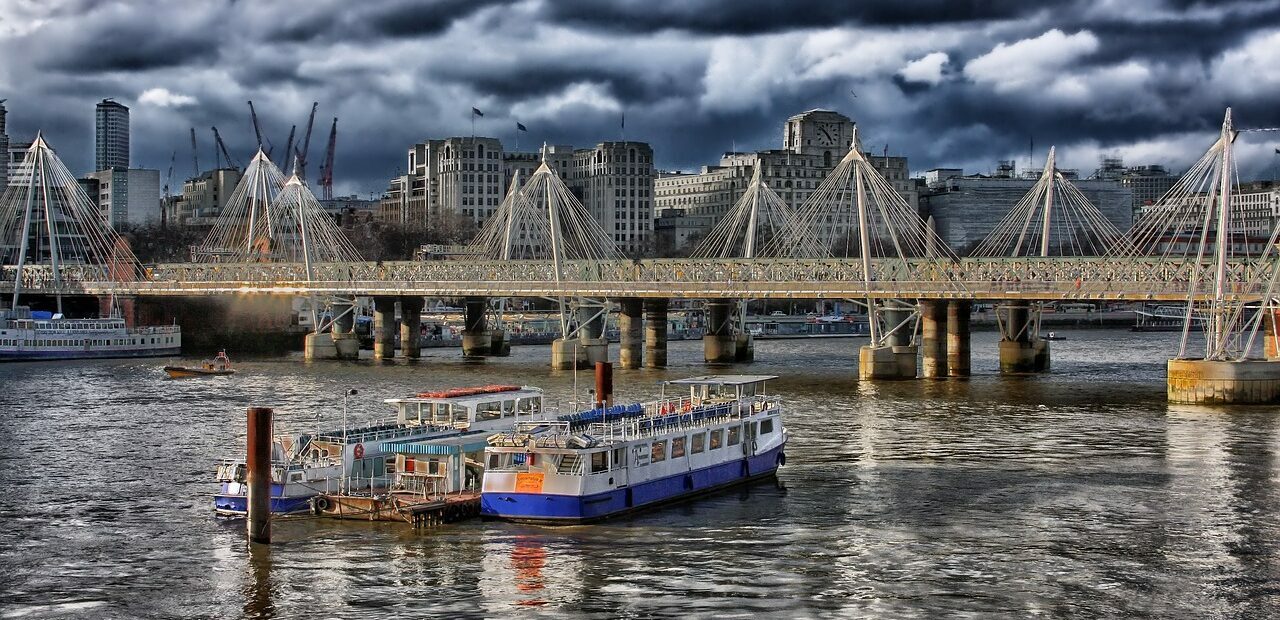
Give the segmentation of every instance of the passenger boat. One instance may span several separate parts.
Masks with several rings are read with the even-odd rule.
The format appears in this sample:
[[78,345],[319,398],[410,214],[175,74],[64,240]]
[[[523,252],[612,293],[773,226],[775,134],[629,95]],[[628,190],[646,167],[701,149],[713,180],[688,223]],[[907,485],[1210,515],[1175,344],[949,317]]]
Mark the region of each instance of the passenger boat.
[[[310,434],[277,437],[272,447],[271,512],[279,514],[310,512],[312,498],[322,494],[348,494],[358,489],[368,493],[376,493],[388,488],[395,470],[397,444],[416,440],[441,439],[466,435],[482,438],[519,420],[540,419],[544,416],[542,390],[530,387],[493,385],[424,392],[405,398],[394,398],[383,401],[397,409],[396,422],[353,428],[344,428]],[[244,516],[246,509],[246,467],[244,458],[222,461],[217,470],[218,492],[214,497],[215,513],[226,516]]]
[[[481,499],[481,513],[483,517],[535,523],[575,523],[588,522],[774,475],[785,460],[784,450],[788,435],[782,424],[780,399],[765,393],[765,382],[777,377],[753,375],[713,375],[666,382],[663,387],[664,396],[655,401],[595,410],[546,422],[518,422],[512,430],[490,436]],[[689,389],[687,395],[665,397],[666,386]]]
[[179,326],[128,328],[124,320],[118,317],[104,318],[65,318],[61,315],[19,306],[13,309],[0,309],[0,361],[22,361],[173,356],[181,353],[181,333]]
[[208,376],[227,376],[235,373],[230,360],[224,351],[220,351],[213,360],[202,362],[200,366],[189,367],[185,366],[167,366],[163,367],[164,372],[172,379]]

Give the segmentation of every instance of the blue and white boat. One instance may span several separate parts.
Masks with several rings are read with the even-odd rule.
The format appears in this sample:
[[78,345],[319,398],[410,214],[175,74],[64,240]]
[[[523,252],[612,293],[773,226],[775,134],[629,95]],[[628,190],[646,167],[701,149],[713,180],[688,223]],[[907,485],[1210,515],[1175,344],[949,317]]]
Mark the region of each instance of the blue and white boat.
[[[515,421],[543,419],[543,392],[538,388],[513,386],[485,386],[425,392],[406,398],[392,398],[384,401],[397,409],[396,421],[392,423],[290,436],[277,437],[272,447],[271,511],[278,514],[300,513],[311,511],[310,501],[318,495],[359,491],[376,492],[384,490],[394,482],[396,470],[396,446],[411,441],[475,434],[481,437],[501,429],[510,429]],[[244,516],[247,503],[246,466],[243,458],[223,461],[216,472],[220,488],[214,499],[215,513],[225,516]]]
[[[513,430],[490,436],[481,499],[481,516],[523,522],[566,524],[588,522],[774,475],[785,462],[784,451],[788,435],[782,423],[780,398],[765,393],[765,382],[777,377],[757,375],[714,375],[665,382],[660,400],[565,416],[551,422],[518,422]],[[689,390],[687,395],[665,397],[667,385]]]
[[19,306],[13,309],[0,309],[0,361],[29,361],[173,356],[181,353],[181,330],[177,325],[151,327],[129,328],[123,318],[65,318],[61,315],[45,311],[32,311],[27,307]]

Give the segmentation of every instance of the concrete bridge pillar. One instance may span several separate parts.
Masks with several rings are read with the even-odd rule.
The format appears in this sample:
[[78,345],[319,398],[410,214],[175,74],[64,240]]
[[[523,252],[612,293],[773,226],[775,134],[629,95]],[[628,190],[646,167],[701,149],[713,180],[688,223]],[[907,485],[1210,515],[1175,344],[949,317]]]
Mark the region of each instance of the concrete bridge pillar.
[[1280,346],[1277,345],[1280,340],[1280,323],[1277,319],[1280,314],[1280,310],[1274,309],[1268,309],[1265,313],[1263,319],[1264,341],[1264,355],[1266,359],[1271,360],[1280,359]]
[[922,368],[921,377],[926,378],[944,378],[948,377],[947,354],[947,301],[920,301],[921,321],[921,334]]
[[644,316],[644,349],[648,351],[643,364],[650,368],[665,368],[667,360],[668,299],[647,299],[643,302]]
[[888,300],[884,305],[882,312],[885,331],[894,330],[879,343],[873,342],[859,349],[859,376],[860,380],[913,379],[917,377],[917,347],[911,344],[912,328],[909,324],[912,312],[908,304],[895,300]]
[[425,304],[424,298],[415,296],[405,296],[400,298],[401,317],[400,330],[400,347],[402,356],[411,359],[421,358],[421,313]]
[[1167,399],[1174,403],[1223,405],[1230,404],[1268,404],[1280,402],[1280,361],[1268,360],[1253,360],[1231,361],[1172,359],[1167,363]]
[[461,336],[463,355],[467,357],[481,357],[486,356],[490,353],[492,338],[487,326],[487,297],[467,297],[464,301],[464,328]]
[[374,306],[373,322],[374,354],[375,359],[389,359],[395,356],[395,332],[396,328],[395,311],[396,297],[380,296],[373,298]]
[[1021,374],[1045,372],[1049,370],[1050,362],[1049,343],[1036,333],[1037,322],[1032,313],[1039,313],[1039,308],[1027,301],[1015,301],[1004,306],[1004,318],[1001,324],[1001,339],[999,343],[999,359],[1001,372],[1007,374]]
[[641,367],[643,362],[644,319],[643,314],[643,301],[639,298],[625,298],[620,301],[619,324],[619,366],[624,369],[637,369]]
[[584,306],[578,308],[578,313],[580,329],[579,333],[580,347],[586,358],[580,362],[593,369],[596,362],[609,362],[608,340],[605,335],[608,314],[606,309],[595,306]]
[[946,360],[947,376],[955,378],[970,376],[971,368],[970,337],[971,337],[970,322],[972,307],[972,302],[960,300],[947,301],[946,310]]
[[703,339],[704,345],[704,361],[709,364],[729,364],[737,361],[736,342],[733,327],[733,317],[736,303],[732,300],[726,299],[707,300],[706,307],[707,322],[706,331]]
[[356,302],[354,297],[345,297],[333,304],[331,310],[334,317],[334,323],[329,333],[334,346],[334,354],[337,359],[359,359],[360,342],[355,330]]

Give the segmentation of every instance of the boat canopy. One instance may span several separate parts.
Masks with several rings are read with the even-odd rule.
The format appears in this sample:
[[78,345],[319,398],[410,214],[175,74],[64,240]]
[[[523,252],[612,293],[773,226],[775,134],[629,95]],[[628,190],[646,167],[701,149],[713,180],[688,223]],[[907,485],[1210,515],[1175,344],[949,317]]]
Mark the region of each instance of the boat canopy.
[[735,386],[759,383],[778,378],[777,376],[767,375],[707,375],[667,381],[664,383],[675,385],[726,385]]

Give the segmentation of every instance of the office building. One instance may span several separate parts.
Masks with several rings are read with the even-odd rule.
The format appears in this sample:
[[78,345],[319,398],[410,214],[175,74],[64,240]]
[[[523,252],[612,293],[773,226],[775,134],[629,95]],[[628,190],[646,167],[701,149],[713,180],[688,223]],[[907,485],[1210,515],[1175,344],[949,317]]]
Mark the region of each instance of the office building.
[[95,201],[104,220],[115,229],[126,226],[142,226],[158,224],[161,220],[160,174],[158,170],[117,168],[112,168],[87,174],[80,182],[88,195]]
[[7,189],[8,181],[9,139],[7,133],[7,110],[4,105],[4,100],[0,100],[0,195]]
[[111,99],[105,99],[96,105],[95,126],[95,172],[116,168],[127,169],[130,164],[130,141],[129,108]]
[[196,177],[184,181],[181,192],[172,203],[171,211],[167,215],[167,222],[175,225],[202,228],[211,227],[223,210],[241,177],[241,170],[234,168],[220,168],[207,171]]

